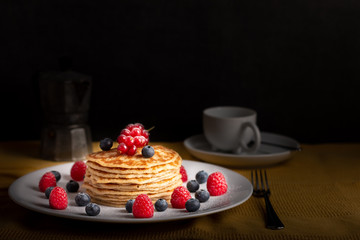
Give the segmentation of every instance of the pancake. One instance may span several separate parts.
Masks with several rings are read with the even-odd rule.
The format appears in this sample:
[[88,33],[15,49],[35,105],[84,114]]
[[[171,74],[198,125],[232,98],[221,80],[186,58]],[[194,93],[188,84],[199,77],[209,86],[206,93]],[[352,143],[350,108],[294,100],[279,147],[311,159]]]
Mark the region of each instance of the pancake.
[[93,162],[88,160],[86,164],[90,167],[94,169],[96,169],[100,171],[114,173],[124,174],[137,173],[135,174],[142,173],[156,173],[160,172],[164,170],[179,169],[181,165],[182,160],[180,156],[177,156],[175,160],[166,164],[159,165],[147,168],[129,168],[109,167],[105,167],[95,162]]
[[169,201],[172,193],[174,189],[182,184],[180,169],[182,162],[180,155],[175,151],[160,145],[153,146],[155,153],[151,158],[144,158],[141,154],[141,149],[137,149],[136,155],[131,156],[120,154],[114,149],[92,153],[87,156],[87,168],[84,182],[82,186],[90,196],[93,202],[109,206],[118,207],[124,207],[127,201],[136,197],[140,194],[147,194],[154,203],[159,197]]
[[105,190],[109,190],[108,194],[114,191],[118,192],[129,191],[140,191],[157,192],[166,190],[172,188],[174,188],[182,184],[182,182],[181,177],[174,177],[174,178],[157,182],[145,184],[116,184],[112,183],[106,184],[95,184],[91,182],[88,180],[84,181],[83,186],[83,187],[91,189],[98,189],[99,192],[105,192]]
[[[154,175],[154,173],[128,173],[114,173],[100,170],[92,168],[89,165],[87,169],[89,174],[99,177],[112,179],[117,178],[121,178],[119,179],[125,178],[131,181],[132,178],[152,178]],[[176,173],[179,170],[177,169],[173,169],[169,170],[164,170],[156,173],[157,178],[158,177],[162,177],[162,176]]]
[[103,151],[89,154],[87,157],[88,161],[97,163],[102,166],[106,167],[125,168],[129,169],[138,168],[149,168],[155,166],[162,165],[173,162],[179,155],[176,151],[165,147],[161,145],[156,145],[151,147],[155,148],[154,149],[156,154],[150,158],[146,158],[141,155],[141,148],[138,148],[136,154],[132,156],[127,155],[123,154],[119,154],[116,149],[112,149],[108,151]]

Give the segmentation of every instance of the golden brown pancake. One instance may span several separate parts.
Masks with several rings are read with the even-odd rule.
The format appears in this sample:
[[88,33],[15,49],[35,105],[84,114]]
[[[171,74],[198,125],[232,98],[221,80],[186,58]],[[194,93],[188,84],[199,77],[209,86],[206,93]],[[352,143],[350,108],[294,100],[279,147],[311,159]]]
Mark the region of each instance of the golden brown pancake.
[[84,181],[82,186],[91,197],[93,202],[105,205],[117,207],[123,207],[128,200],[135,198],[140,194],[147,194],[154,203],[159,197],[169,201],[172,193],[174,189],[182,184],[180,169],[182,160],[179,154],[175,151],[160,145],[152,146],[156,152],[152,158],[144,158],[141,154],[141,149],[137,149],[137,153],[133,156],[119,154],[115,148],[108,151],[103,151],[92,153],[87,156],[87,170]]

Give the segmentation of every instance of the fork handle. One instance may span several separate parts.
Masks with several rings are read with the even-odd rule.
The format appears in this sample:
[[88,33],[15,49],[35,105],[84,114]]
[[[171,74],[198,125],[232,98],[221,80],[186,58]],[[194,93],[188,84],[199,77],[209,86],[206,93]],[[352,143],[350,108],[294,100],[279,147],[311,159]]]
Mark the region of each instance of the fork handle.
[[284,227],[283,223],[281,221],[273,208],[271,203],[269,199],[268,193],[265,193],[264,196],[266,208],[266,227],[272,229],[283,229]]

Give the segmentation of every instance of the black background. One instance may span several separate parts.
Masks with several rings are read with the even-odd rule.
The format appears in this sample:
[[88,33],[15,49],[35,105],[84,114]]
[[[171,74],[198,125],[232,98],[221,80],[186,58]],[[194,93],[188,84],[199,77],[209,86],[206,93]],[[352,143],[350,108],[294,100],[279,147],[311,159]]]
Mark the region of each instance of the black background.
[[1,131],[0,140],[38,140],[43,122],[37,78],[39,72],[59,70],[58,59],[65,56],[72,58],[73,70],[92,76],[93,84],[88,122],[91,128],[93,140],[98,140],[104,137],[116,137],[121,129],[130,122],[141,122],[147,127],[156,126],[151,135],[152,141],[181,141],[190,136],[202,132],[202,110],[210,106],[235,105],[257,109],[259,129],[290,136],[304,143],[343,142],[360,141],[359,112],[360,2],[355,0],[302,0],[286,1],[188,0],[76,1],[18,1],[6,0],[0,2],[1,35],[0,70]]

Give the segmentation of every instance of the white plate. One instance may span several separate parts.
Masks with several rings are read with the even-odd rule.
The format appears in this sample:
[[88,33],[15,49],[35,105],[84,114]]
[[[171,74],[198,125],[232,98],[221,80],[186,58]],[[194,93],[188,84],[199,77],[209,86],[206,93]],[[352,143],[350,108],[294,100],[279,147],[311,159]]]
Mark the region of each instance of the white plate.
[[[70,179],[70,169],[74,163],[69,163],[38,170],[28,174],[20,178],[13,182],[9,189],[9,194],[12,200],[18,204],[28,209],[38,212],[59,217],[90,221],[124,223],[144,223],[168,221],[178,220],[199,217],[223,211],[239,205],[246,201],[252,195],[252,185],[245,177],[233,171],[219,166],[195,161],[183,160],[183,165],[188,173],[188,180],[195,179],[196,172],[203,170],[210,174],[216,171],[222,172],[226,179],[228,184],[228,192],[221,196],[212,197],[206,202],[201,204],[200,209],[196,212],[188,212],[184,209],[174,209],[170,207],[164,212],[155,212],[153,218],[134,218],[132,214],[126,212],[125,208],[117,208],[100,205],[101,211],[99,215],[95,216],[87,216],[85,212],[85,207],[80,207],[76,205],[74,199],[77,193],[68,193],[69,204],[66,210],[55,210],[50,208],[44,193],[40,192],[38,188],[38,183],[41,177],[45,172],[55,170],[60,172],[62,176],[57,185],[65,188],[66,184]],[[206,183],[200,185],[200,189],[206,189]],[[190,194],[194,197],[193,193]]]
[[296,148],[300,149],[300,145],[295,139],[280,135],[271,133],[261,132],[261,138],[263,142],[257,152],[250,154],[240,154],[226,153],[214,151],[203,135],[196,135],[186,139],[184,142],[185,148],[194,156],[202,160],[212,163],[232,167],[260,167],[267,166],[279,163],[291,158],[296,151],[283,147],[279,147],[280,145],[295,149]]

